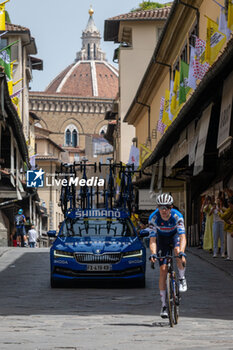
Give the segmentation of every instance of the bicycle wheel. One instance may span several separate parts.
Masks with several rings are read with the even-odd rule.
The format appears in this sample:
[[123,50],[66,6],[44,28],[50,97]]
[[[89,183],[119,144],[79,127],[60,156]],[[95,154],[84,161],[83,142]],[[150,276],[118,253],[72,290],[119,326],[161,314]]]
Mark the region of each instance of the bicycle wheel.
[[174,316],[174,304],[173,293],[173,289],[171,275],[169,272],[167,275],[166,287],[167,287],[166,299],[167,299],[168,314],[170,327],[173,327],[174,323],[173,314]]
[[172,279],[173,287],[173,302],[174,306],[173,311],[173,316],[174,324],[176,324],[178,323],[179,313],[179,305],[180,301],[179,290],[179,286],[177,281],[175,271]]

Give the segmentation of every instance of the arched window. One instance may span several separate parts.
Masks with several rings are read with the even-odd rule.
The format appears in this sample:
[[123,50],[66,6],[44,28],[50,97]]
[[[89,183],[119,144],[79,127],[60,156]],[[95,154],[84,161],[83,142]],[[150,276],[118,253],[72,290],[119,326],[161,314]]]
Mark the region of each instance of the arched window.
[[103,126],[102,126],[99,132],[99,135],[102,136],[107,132],[107,127],[109,126],[105,125]]
[[88,42],[88,48],[87,46],[88,52],[88,60],[90,60],[90,44]]
[[96,44],[94,42],[94,58],[96,61]]
[[77,147],[79,142],[78,135],[78,131],[75,125],[71,124],[70,125],[69,124],[65,130],[65,146],[68,146]]
[[75,128],[72,133],[72,145],[73,147],[77,147],[77,131]]
[[69,129],[67,129],[65,135],[65,142],[66,146],[70,146],[71,144],[71,133]]

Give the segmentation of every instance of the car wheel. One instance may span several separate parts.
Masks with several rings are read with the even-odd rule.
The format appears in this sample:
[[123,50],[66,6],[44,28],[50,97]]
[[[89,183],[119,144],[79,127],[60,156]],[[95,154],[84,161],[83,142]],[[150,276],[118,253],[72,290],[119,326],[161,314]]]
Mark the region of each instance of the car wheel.
[[58,282],[55,280],[54,279],[51,275],[50,282],[51,289],[52,288],[58,288],[60,286]]
[[140,288],[145,288],[146,283],[145,282],[145,278],[138,280],[136,284],[137,287]]

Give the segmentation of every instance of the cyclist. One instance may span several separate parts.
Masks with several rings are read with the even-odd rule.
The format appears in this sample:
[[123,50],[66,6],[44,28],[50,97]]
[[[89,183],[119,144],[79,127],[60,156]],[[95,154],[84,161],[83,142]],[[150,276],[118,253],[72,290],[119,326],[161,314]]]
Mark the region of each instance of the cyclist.
[[[173,201],[173,197],[168,194],[162,194],[157,197],[157,202],[158,208],[149,216],[149,224],[150,240],[151,260],[153,263],[157,260],[152,256],[159,252],[162,256],[169,255],[171,245],[174,250],[174,254],[181,257],[181,259],[176,259],[179,275],[179,292],[187,292],[187,283],[185,277],[185,255],[186,239],[183,215],[177,209],[172,209]],[[166,301],[166,287],[167,267],[167,263],[166,259],[159,259],[160,269],[159,287],[162,306],[160,315],[163,319],[168,317]]]
[[20,246],[20,242],[21,243],[21,247],[26,247],[27,245],[26,238],[26,234],[25,225],[26,219],[24,215],[23,214],[23,209],[19,209],[18,212],[18,213],[15,217],[15,225],[16,227],[17,241]]

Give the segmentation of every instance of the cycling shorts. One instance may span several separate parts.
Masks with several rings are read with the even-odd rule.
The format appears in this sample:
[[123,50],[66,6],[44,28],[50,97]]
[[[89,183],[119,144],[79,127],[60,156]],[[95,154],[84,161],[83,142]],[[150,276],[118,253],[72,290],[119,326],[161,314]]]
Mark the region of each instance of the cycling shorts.
[[[163,256],[170,255],[171,253],[171,248],[180,247],[180,236],[177,232],[173,235],[168,237],[169,236],[166,236],[158,235],[156,240],[157,246],[157,255],[159,252],[159,255]],[[158,259],[159,261],[159,265],[167,264],[167,259]],[[160,253],[161,251],[161,255]]]
[[18,237],[21,236],[27,235],[26,234],[25,226],[16,226],[16,233]]

